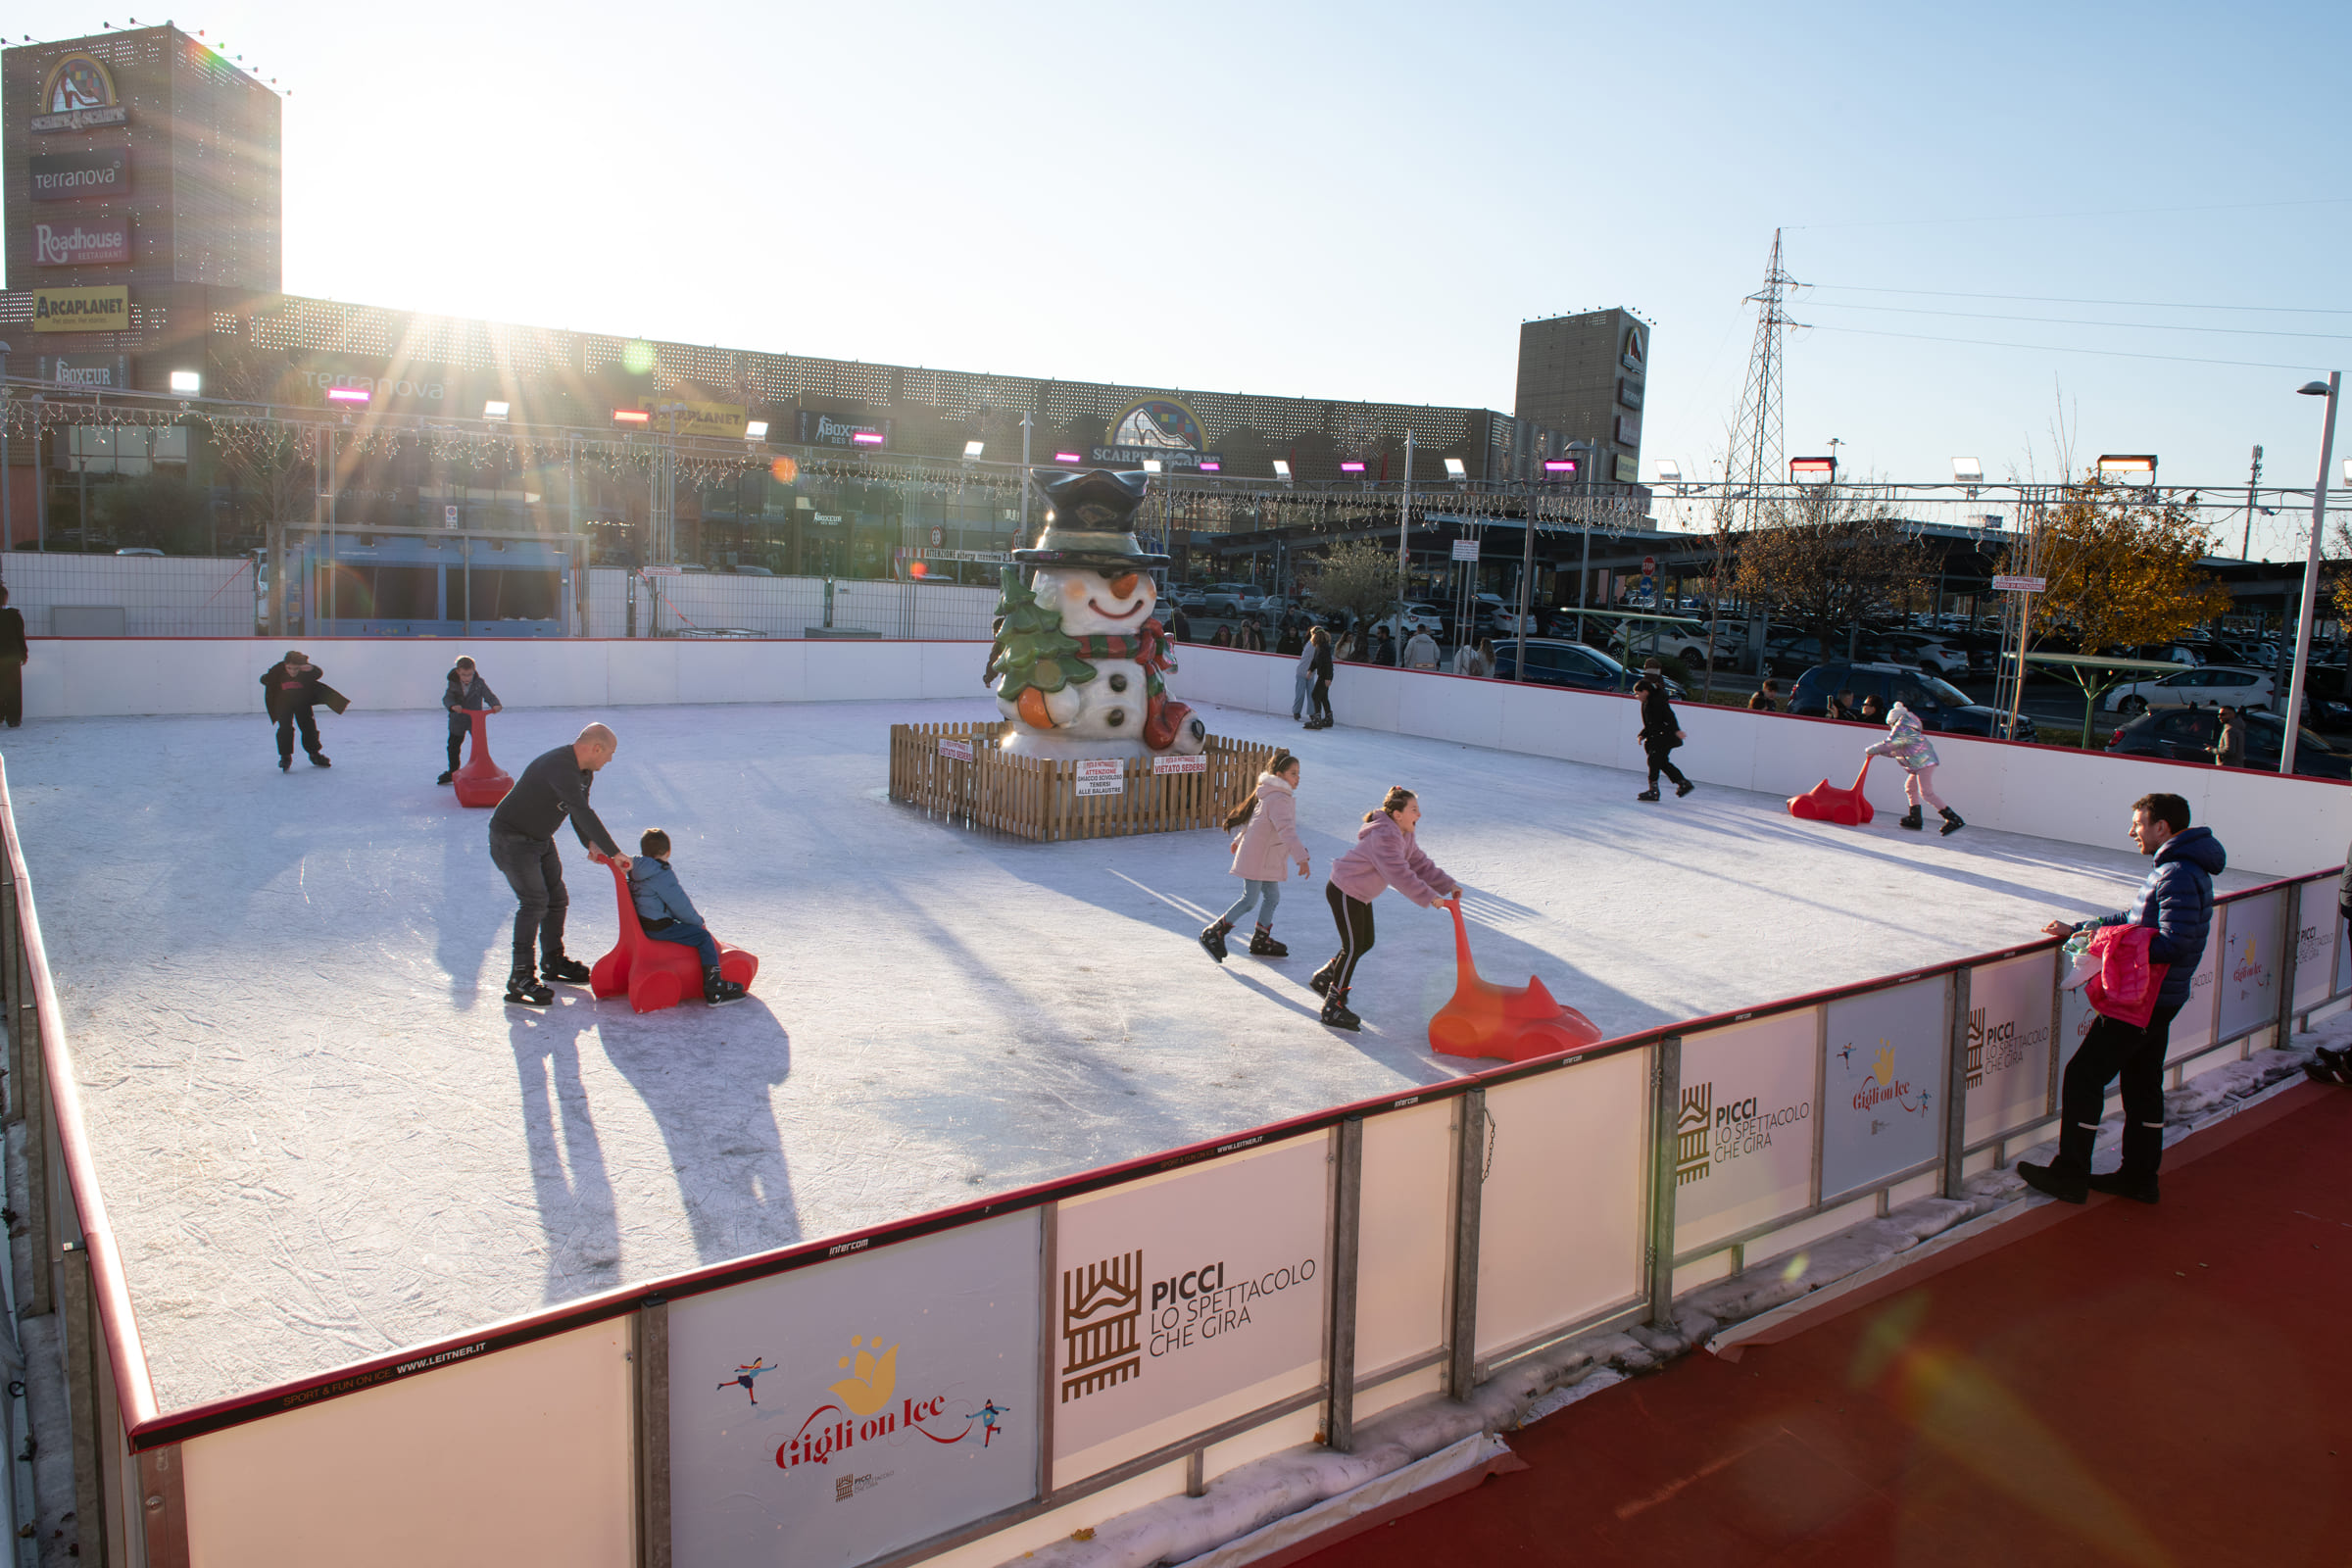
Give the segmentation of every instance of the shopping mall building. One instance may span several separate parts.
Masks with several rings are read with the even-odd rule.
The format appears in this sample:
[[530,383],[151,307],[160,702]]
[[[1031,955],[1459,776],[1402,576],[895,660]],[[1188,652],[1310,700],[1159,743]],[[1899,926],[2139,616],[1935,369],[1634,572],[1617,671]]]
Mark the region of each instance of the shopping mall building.
[[[1620,310],[1524,323],[1516,412],[1293,398],[959,372],[494,323],[281,293],[280,99],[200,39],[167,24],[8,49],[1,58],[7,285],[0,312],[14,397],[40,392],[50,414],[17,433],[8,469],[11,545],[90,550],[130,542],[221,553],[253,542],[273,502],[238,464],[219,462],[216,423],[159,421],[153,397],[195,388],[192,409],[255,402],[327,416],[340,391],[354,435],[336,461],[335,522],[343,529],[440,526],[579,532],[599,562],[661,560],[796,573],[883,576],[911,544],[993,557],[1013,542],[1023,424],[1037,465],[1159,463],[1176,480],[1162,522],[1180,552],[1243,531],[1279,533],[1286,505],[1403,479],[1409,430],[1414,483],[1522,484],[1573,449],[1582,480],[1634,500],[1649,325]],[[205,498],[169,539],[139,534],[125,483],[153,475],[182,477]],[[655,449],[688,455],[665,470]]]

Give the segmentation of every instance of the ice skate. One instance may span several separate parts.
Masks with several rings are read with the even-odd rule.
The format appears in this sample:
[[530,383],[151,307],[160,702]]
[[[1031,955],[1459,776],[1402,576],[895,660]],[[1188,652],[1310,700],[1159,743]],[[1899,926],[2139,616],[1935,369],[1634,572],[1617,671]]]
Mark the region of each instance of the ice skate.
[[1941,836],[1948,836],[1965,826],[1963,819],[1954,811],[1948,808],[1940,808],[1940,813],[1943,819],[1943,824],[1939,831]]
[[1267,957],[1286,957],[1290,955],[1287,946],[1274,939],[1267,927],[1259,926],[1253,932],[1248,950],[1250,955]]
[[282,772],[290,771],[291,763],[291,755],[281,756],[278,764]]
[[505,999],[508,1003],[537,1006],[548,1006],[554,1000],[554,990],[539,981],[535,975],[526,971],[511,975],[506,988]]
[[702,971],[703,979],[702,996],[707,1004],[715,1005],[743,999],[748,991],[743,984],[725,980],[717,966],[705,966]]
[[1320,1014],[1320,1021],[1323,1025],[1354,1032],[1360,1031],[1361,1019],[1347,1006],[1348,988],[1339,988],[1329,993]]
[[1902,828],[1915,831],[1923,830],[1924,826],[1922,808],[1917,804],[1913,804],[1905,816],[1898,821],[1897,825]]
[[1343,956],[1336,956],[1310,977],[1309,985],[1318,996],[1326,996],[1338,976],[1343,959]]
[[453,779],[455,774],[454,769],[444,771],[435,781],[437,785],[449,785]]
[[321,753],[312,753],[309,759],[313,765],[318,767],[328,767],[332,766],[330,759]]
[[1219,919],[1200,932],[1198,939],[1201,947],[1216,962],[1223,963],[1227,956],[1225,936],[1232,928],[1230,921]]
[[560,956],[544,965],[545,979],[571,984],[587,983],[592,976],[590,967],[567,956]]
[[1677,799],[1686,797],[1695,789],[1694,783],[1686,778],[1677,785],[1676,791]]
[[1641,802],[1658,802],[1661,798],[1659,791],[1653,787],[1638,794],[1635,799]]

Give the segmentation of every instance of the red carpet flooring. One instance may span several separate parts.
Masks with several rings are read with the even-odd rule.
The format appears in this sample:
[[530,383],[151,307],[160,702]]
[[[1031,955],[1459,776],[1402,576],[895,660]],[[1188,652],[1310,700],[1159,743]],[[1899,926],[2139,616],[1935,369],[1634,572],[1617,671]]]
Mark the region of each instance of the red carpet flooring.
[[1440,1563],[2005,1565],[2352,1565],[2352,1093],[2304,1084],[2170,1151],[2159,1206],[2097,1198],[2055,1224],[2017,1223],[1924,1267],[1863,1304],[1834,1303],[1776,1343],[1750,1345],[1736,1363],[1700,1352],[1656,1375],[1603,1391],[1508,1439],[1530,1467],[1339,1544],[1306,1560],[1325,1568]]

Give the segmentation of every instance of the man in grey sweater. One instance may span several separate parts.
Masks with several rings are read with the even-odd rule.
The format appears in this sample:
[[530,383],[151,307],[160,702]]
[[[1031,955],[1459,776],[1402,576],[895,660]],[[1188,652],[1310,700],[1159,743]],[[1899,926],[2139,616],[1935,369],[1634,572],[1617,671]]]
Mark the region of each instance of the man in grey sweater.
[[555,994],[533,969],[533,949],[536,942],[546,979],[581,984],[590,978],[590,968],[564,955],[563,937],[568,900],[554,835],[566,816],[593,860],[610,861],[625,874],[631,862],[588,804],[594,774],[612,760],[618,743],[612,729],[593,722],[571,743],[538,756],[525,767],[490,818],[489,841],[492,859],[509,881],[519,902],[513,928],[513,960],[505,1000],[531,1005],[549,1005]]

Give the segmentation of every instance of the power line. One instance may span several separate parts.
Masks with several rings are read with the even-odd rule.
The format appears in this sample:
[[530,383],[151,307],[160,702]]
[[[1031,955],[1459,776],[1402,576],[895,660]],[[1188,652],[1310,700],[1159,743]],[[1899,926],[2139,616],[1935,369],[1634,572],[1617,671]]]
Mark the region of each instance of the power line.
[[2180,324],[2106,321],[2078,318],[1944,311],[1926,308],[1888,307],[1815,300],[1814,305],[1848,310],[1923,315],[1960,318],[2062,324],[2139,330],[2161,330],[2230,335],[2256,335],[2335,341],[2352,341],[2352,334],[2300,332],[2274,329],[2240,328]]
[[1820,289],[1928,297],[1993,300],[2015,302],[2082,304],[2089,305],[2280,314],[2352,315],[2352,310],[2328,308],[2277,307],[2042,296],[1909,289],[1852,285],[1821,284],[1809,286]]
[[1812,330],[1984,347],[1997,347],[2041,352],[2077,354],[2205,365],[2309,371],[2316,368],[2312,362],[2289,364],[2270,362],[2247,362],[1990,340],[1955,338],[1829,325],[1816,325]]
[[1789,229],[1827,229],[1885,226],[1905,226],[1997,222],[2031,222],[2071,218],[2095,218],[2299,208],[2352,203],[2352,197],[2271,202],[2126,209],[2049,212],[2001,216],[1971,216],[1863,220],[1785,226]]

